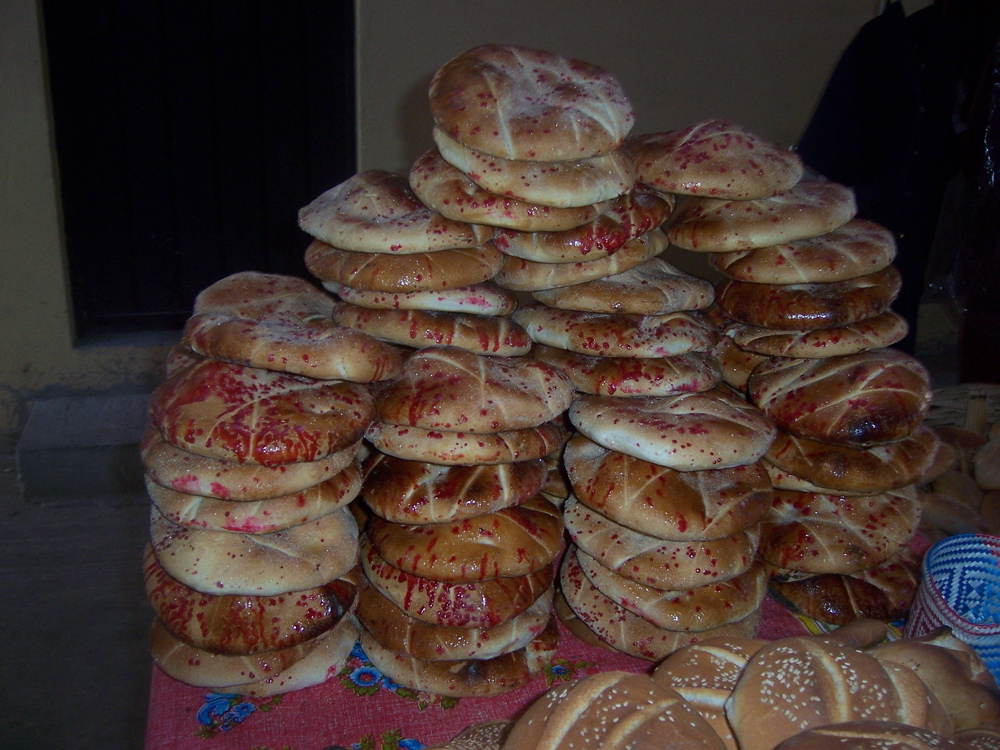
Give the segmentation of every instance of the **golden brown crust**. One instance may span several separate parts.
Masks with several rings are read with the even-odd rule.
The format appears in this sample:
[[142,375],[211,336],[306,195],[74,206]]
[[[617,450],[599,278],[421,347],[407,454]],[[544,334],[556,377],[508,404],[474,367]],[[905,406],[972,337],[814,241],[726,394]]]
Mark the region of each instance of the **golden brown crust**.
[[517,300],[514,294],[490,281],[465,287],[413,292],[383,292],[353,288],[331,281],[323,281],[323,287],[345,302],[364,308],[400,310],[404,309],[484,315],[509,315],[517,308]]
[[[850,326],[882,314],[896,298],[901,288],[901,276],[896,267],[891,265],[882,270],[865,276],[837,282],[798,284],[762,284],[725,279],[716,286],[716,305],[730,318],[746,325],[771,329],[802,330],[825,329]],[[746,344],[734,336],[735,340],[747,349]]]
[[550,161],[585,158],[614,151],[622,142],[635,121],[632,107],[616,78],[598,66],[541,50],[507,45],[487,44],[467,50],[444,64],[434,73],[429,92],[431,111],[436,124],[452,138],[480,151],[507,159]]
[[413,193],[405,178],[382,170],[369,170],[353,176],[344,182],[324,192],[298,212],[299,228],[322,242],[346,250],[371,253],[406,254],[477,246],[487,241],[492,233],[492,228],[447,219],[421,203]]
[[736,201],[703,197],[691,197],[678,204],[666,233],[672,243],[685,249],[706,252],[722,252],[771,246],[817,236],[833,231],[854,217],[857,209],[853,191],[838,183],[803,180],[785,192],[766,199]]
[[730,323],[723,327],[723,333],[740,349],[763,356],[776,356],[802,358],[820,358],[846,355],[888,347],[904,338],[909,328],[904,318],[890,309],[875,316],[848,325],[808,330],[792,330],[785,328],[768,328],[737,323]]
[[503,255],[489,242],[473,247],[437,250],[398,256],[384,254],[349,251],[315,240],[305,250],[305,264],[310,273],[322,281],[330,281],[357,289],[387,293],[428,291],[464,287],[487,281],[499,271]]
[[664,539],[695,540],[727,537],[761,521],[768,513],[771,503],[771,485],[761,464],[740,465],[732,468],[694,472],[678,471],[605,448],[581,435],[576,435],[568,442],[564,451],[565,465],[576,496],[581,502],[615,521],[634,530]]
[[642,182],[669,193],[709,196],[722,199],[745,200],[769,197],[790,189],[802,178],[804,169],[800,158],[793,152],[765,141],[739,125],[723,120],[715,119],[697,123],[676,131],[639,135],[627,139],[623,147],[634,160]]

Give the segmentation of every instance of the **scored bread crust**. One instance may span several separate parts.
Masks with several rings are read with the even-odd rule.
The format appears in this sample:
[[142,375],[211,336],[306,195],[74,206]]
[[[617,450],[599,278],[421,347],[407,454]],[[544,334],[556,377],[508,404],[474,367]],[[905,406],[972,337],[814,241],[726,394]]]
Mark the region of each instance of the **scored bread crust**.
[[434,347],[418,351],[409,357],[401,374],[390,382],[374,390],[377,418],[383,422],[408,425],[421,428],[486,433],[535,427],[558,417],[569,407],[575,392],[570,378],[552,366],[533,358],[481,356],[456,347]]
[[747,325],[773,329],[806,330],[849,326],[882,314],[896,298],[901,288],[901,275],[895,266],[890,265],[878,272],[842,281],[799,284],[765,284],[724,279],[716,287],[715,301],[721,311],[730,318]]
[[562,548],[563,524],[561,511],[541,496],[536,496],[520,504],[473,518],[437,524],[406,525],[387,522],[377,517],[369,519],[365,532],[379,555],[397,569],[419,577],[448,582],[471,582],[528,575],[551,564]]
[[904,338],[909,329],[906,320],[890,308],[879,314],[847,325],[807,330],[791,330],[778,327],[769,328],[730,322],[722,328],[724,335],[732,340],[737,348],[763,356],[776,356],[798,358],[822,358],[848,355],[891,346]]
[[682,271],[658,256],[623,272],[591,281],[553,289],[535,291],[532,296],[537,301],[556,308],[601,313],[612,313],[654,315],[685,311],[702,310],[714,301],[714,290],[710,282]]
[[549,664],[554,657],[558,643],[558,629],[551,620],[540,634],[522,648],[487,659],[469,659],[430,661],[392,651],[384,647],[366,629],[362,629],[360,636],[361,647],[375,668],[394,682],[417,691],[452,697],[490,697],[504,694],[527,684]]
[[895,721],[875,721],[863,719],[858,721],[849,721],[811,728],[790,737],[776,746],[776,750],[841,750],[846,747],[858,750],[882,750],[889,747],[905,750],[956,750],[960,747],[976,748],[972,744],[965,746],[938,732],[912,726]]
[[485,153],[508,159],[550,161],[585,158],[608,153],[619,147],[634,124],[635,113],[620,84],[612,74],[593,64],[540,50],[508,45],[486,44],[467,50],[444,64],[434,73],[428,93],[434,122],[453,139]]
[[254,501],[284,496],[299,492],[327,480],[346,468],[355,460],[361,445],[361,440],[312,462],[295,462],[276,467],[250,463],[240,463],[219,458],[200,456],[167,443],[156,428],[147,427],[140,444],[140,455],[146,475],[161,486],[184,493],[237,501]]
[[203,593],[268,596],[317,587],[342,576],[358,563],[358,525],[347,506],[314,521],[272,533],[255,535],[181,527],[165,519],[154,506],[151,510],[150,535],[154,553],[166,572],[181,583]]
[[912,671],[881,662],[874,656],[817,638],[800,637],[782,639],[766,644],[748,662],[726,705],[726,714],[742,750],[769,750],[785,739],[807,729],[852,720],[894,721],[947,734],[951,733],[950,720],[940,703]]
[[294,462],[319,460],[358,441],[374,417],[374,402],[367,385],[342,381],[323,381],[215,360],[205,359],[179,371],[155,389],[150,398],[150,424],[161,432],[166,442],[196,454],[239,462],[276,466]]
[[714,730],[676,691],[656,683],[647,674],[618,671],[606,671],[553,688],[533,702],[509,730],[503,749],[536,748],[540,750],[569,750],[573,748],[591,748],[603,750],[649,749],[654,748],[724,750],[725,746]]
[[514,357],[526,354],[530,349],[531,341],[521,326],[510,316],[497,316],[410,309],[371,309],[341,302],[334,314],[335,320],[341,324],[390,343],[418,349],[443,346],[463,348],[469,351],[493,356]]
[[560,369],[571,379],[578,390],[584,393],[606,396],[668,396],[683,392],[698,392],[712,389],[721,383],[721,371],[715,358],[706,353],[696,352],[660,358],[604,357],[587,356],[537,343],[531,350],[531,356]]
[[475,433],[425,429],[379,422],[374,422],[366,433],[367,438],[377,450],[402,459],[448,465],[497,464],[539,459],[551,455],[561,448],[568,436],[566,430],[559,421],[552,421],[536,427],[488,433]]
[[390,522],[401,524],[428,524],[464,520],[519,504],[534,496],[546,485],[549,471],[544,459],[539,459],[490,465],[446,466],[419,461],[408,461],[375,451],[366,458],[363,467],[365,479],[362,494],[365,503],[374,514]]
[[575,435],[564,448],[564,460],[569,479],[579,501],[622,525],[656,537],[681,541],[725,538],[761,521],[769,511],[771,503],[771,486],[763,466],[758,463],[739,465],[731,468],[692,472],[675,470],[606,448],[581,435]]
[[528,575],[471,582],[441,582],[413,575],[395,568],[379,555],[373,544],[363,535],[360,542],[360,558],[367,579],[381,594],[410,616],[427,623],[452,627],[493,628],[513,618],[530,607],[552,583],[554,576],[553,566],[546,566]]
[[299,492],[264,500],[246,501],[227,500],[180,492],[159,485],[148,474],[144,477],[147,496],[164,517],[181,526],[244,533],[268,533],[315,520],[346,505],[360,493],[362,482],[360,466],[354,463],[327,480]]
[[892,263],[897,251],[895,238],[890,230],[872,221],[854,218],[836,229],[817,236],[788,243],[759,248],[712,254],[707,258],[710,265],[726,277],[747,282],[774,284],[791,284],[836,282],[878,272]]
[[549,621],[554,588],[550,587],[529,607],[511,619],[493,628],[452,627],[424,622],[408,615],[370,585],[363,584],[359,594],[357,617],[375,641],[387,650],[428,661],[451,661],[463,659],[489,659],[524,648],[543,631]]
[[489,192],[481,188],[460,170],[446,161],[437,148],[433,148],[417,159],[411,167],[408,179],[413,190],[422,202],[449,219],[527,232],[550,231],[565,231],[591,222],[609,208],[610,200],[585,206],[563,208],[540,205]]
[[535,301],[523,306],[512,315],[534,342],[550,347],[590,356],[646,358],[660,358],[710,350],[718,340],[717,329],[699,312],[676,312],[659,315],[640,315],[586,312],[553,308]]
[[343,250],[314,239],[306,249],[304,261],[309,272],[322,282],[333,282],[355,289],[388,293],[430,291],[465,287],[487,281],[499,271],[503,255],[489,242],[471,247],[436,250],[399,256]]
[[853,190],[837,183],[802,180],[786,192],[764,199],[738,201],[704,197],[690,197],[679,203],[667,228],[668,237],[673,244],[688,250],[706,252],[722,252],[772,246],[817,236],[830,232],[854,218],[857,208]]
[[147,544],[143,561],[145,592],[154,612],[166,629],[176,638],[193,647],[221,654],[244,655],[287,648],[318,636],[332,627],[354,609],[358,588],[348,580],[338,579],[318,587],[270,596],[208,594],[194,590],[171,577],[158,561],[151,547]]
[[700,632],[672,630],[658,627],[646,619],[620,606],[594,586],[584,574],[576,557],[576,547],[570,546],[560,565],[560,584],[561,600],[557,595],[555,610],[560,619],[571,631],[592,644],[657,663],[683,646],[709,638],[725,636],[749,638],[755,636],[760,620],[760,609],[756,610],[742,620]]
[[628,138],[622,148],[634,159],[641,182],[669,193],[709,196],[722,199],[743,200],[766,198],[790,189],[803,177],[804,169],[801,158],[794,152],[763,140],[740,125],[722,119],[711,119],[672,132],[645,134]]
[[781,469],[816,485],[832,491],[844,490],[854,493],[876,493],[917,483],[925,476],[935,457],[940,440],[930,425],[922,424],[898,441],[861,449],[793,436],[780,429],[765,456],[766,460]]
[[540,205],[562,208],[584,206],[615,199],[632,189],[637,178],[634,163],[619,149],[600,156],[555,162],[550,161],[509,160],[472,149],[451,138],[438,126],[432,130],[433,139],[443,158],[465,174],[483,189],[493,193]]
[[781,429],[795,436],[862,448],[901,439],[917,428],[930,406],[931,396],[929,375],[924,365],[912,356],[897,350],[884,349],[837,357],[820,359],[771,358],[757,366],[748,379],[747,388],[750,400]]
[[584,574],[592,584],[618,605],[648,620],[658,627],[672,630],[701,632],[743,620],[760,607],[767,590],[767,577],[764,565],[757,561],[745,572],[724,581],[716,581],[692,588],[667,591],[640,584],[617,574],[601,565],[592,557],[577,548],[577,559]]
[[666,235],[659,229],[652,229],[647,232],[627,241],[612,254],[594,259],[562,263],[537,262],[511,256],[505,256],[495,280],[500,286],[517,291],[538,291],[580,284],[624,272],[656,256],[668,247]]
[[570,538],[577,547],[604,567],[623,577],[652,588],[664,590],[678,590],[692,588],[711,582],[727,580],[747,571],[753,563],[759,539],[759,529],[755,526],[723,539],[676,541],[664,540],[632,530],[614,522],[570,497],[564,507],[564,522]]
[[371,253],[406,254],[477,246],[487,241],[492,234],[492,228],[448,219],[424,205],[414,194],[406,178],[383,170],[369,170],[354,175],[342,183],[326,191],[298,211],[298,223],[303,231],[326,244],[346,250]]
[[323,286],[343,301],[360,307],[378,309],[404,309],[488,315],[509,315],[517,308],[517,300],[514,294],[489,281],[465,287],[429,291],[407,292],[383,292],[353,288],[331,281],[324,281]]
[[503,254],[541,263],[573,263],[604,258],[614,253],[629,241],[661,226],[670,217],[675,201],[673,196],[637,188],[614,200],[606,211],[588,223],[564,231],[550,232],[528,232],[499,228],[494,231],[493,243]]
[[758,553],[761,558],[778,567],[806,574],[851,574],[883,563],[894,555],[911,540],[919,525],[921,506],[915,490],[912,486],[874,495],[848,496],[807,493],[788,490],[775,490],[771,512],[762,524]]
[[578,396],[568,411],[570,421],[579,432],[606,448],[633,456],[642,460],[682,471],[693,471],[728,468],[757,462],[764,455],[774,438],[776,430],[772,422],[755,407],[721,387],[709,391],[665,397],[637,397],[628,399],[587,395]]

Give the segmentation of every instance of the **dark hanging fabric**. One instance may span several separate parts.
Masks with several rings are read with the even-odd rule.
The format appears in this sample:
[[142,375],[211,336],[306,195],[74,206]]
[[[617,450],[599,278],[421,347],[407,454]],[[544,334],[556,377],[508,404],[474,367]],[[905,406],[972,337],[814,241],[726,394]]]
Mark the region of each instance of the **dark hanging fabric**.
[[912,352],[915,341],[918,309],[925,286],[925,274],[946,184],[957,172],[959,161],[959,136],[956,129],[961,73],[952,26],[937,5],[928,6],[908,16],[899,0],[887,3],[884,12],[864,25],[841,56],[797,149],[806,164],[819,174],[855,189],[860,217],[876,221],[895,233],[898,246],[896,262],[903,279],[902,291],[892,307],[910,323],[910,333],[897,347]]

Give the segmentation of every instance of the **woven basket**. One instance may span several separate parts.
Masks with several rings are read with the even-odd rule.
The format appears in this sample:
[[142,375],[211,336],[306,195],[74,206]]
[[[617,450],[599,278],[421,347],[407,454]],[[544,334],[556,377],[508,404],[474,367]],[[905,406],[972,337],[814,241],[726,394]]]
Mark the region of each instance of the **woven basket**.
[[1000,385],[973,383],[933,390],[931,406],[924,421],[933,427],[952,426],[968,429],[985,436],[992,425],[1000,419]]

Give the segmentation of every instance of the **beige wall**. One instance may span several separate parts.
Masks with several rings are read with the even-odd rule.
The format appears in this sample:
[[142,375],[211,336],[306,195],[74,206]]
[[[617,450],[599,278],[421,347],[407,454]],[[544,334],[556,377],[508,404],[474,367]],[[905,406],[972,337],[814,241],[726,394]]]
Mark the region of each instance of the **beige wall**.
[[[618,76],[639,114],[635,132],[668,130],[714,116],[732,119],[779,143],[791,144],[797,139],[841,50],[862,23],[877,10],[878,0],[512,0],[500,3],[470,0],[358,0],[358,77],[359,169],[382,168],[402,172],[431,144],[427,86],[435,68],[463,50],[488,41],[544,48],[602,65]],[[33,397],[145,389],[158,379],[166,347],[132,342],[75,345],[59,222],[58,193],[46,99],[37,0],[7,0],[0,4],[0,239],[0,441],[10,442],[21,427]]]

